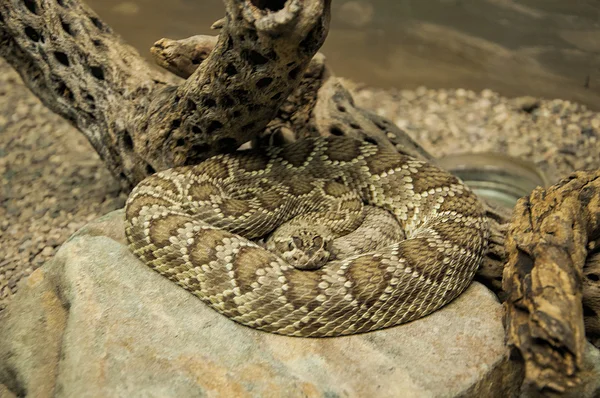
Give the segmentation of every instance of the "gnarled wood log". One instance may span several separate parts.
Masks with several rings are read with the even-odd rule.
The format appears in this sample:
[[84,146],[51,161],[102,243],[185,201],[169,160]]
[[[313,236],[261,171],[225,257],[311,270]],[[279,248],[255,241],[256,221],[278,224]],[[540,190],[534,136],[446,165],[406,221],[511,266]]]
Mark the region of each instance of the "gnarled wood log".
[[128,118],[137,111],[144,112],[156,92],[169,85],[171,78],[168,74],[151,70],[134,49],[128,46],[86,5],[78,1],[33,0],[29,1],[7,0],[0,2],[0,53],[20,74],[26,85],[53,111],[73,123],[87,138],[106,164],[110,171],[128,185],[132,185],[148,173],[148,162],[133,150],[136,137],[136,129]]
[[[526,369],[525,386],[541,392],[549,391],[564,392],[577,386],[585,347],[584,311],[583,306],[584,265],[589,251],[597,250],[597,244],[600,237],[600,171],[578,172],[548,189],[538,188],[528,197],[520,199],[514,211],[514,217],[507,235],[506,246],[508,261],[504,271],[503,287],[507,295],[505,303],[505,322],[509,346],[518,351],[524,360]],[[586,298],[586,305],[596,318],[597,323],[598,296]],[[598,275],[589,271],[588,278],[592,275]]]
[[[363,140],[369,140],[425,160],[434,161],[434,158],[403,131],[389,121],[369,111],[356,107],[351,95],[325,65],[323,54],[318,54],[311,62],[298,87],[279,109],[277,116],[262,135],[267,136],[280,129],[284,132],[283,137],[287,142],[310,136],[346,135]],[[150,51],[158,65],[183,78],[189,78],[207,57],[216,42],[216,36],[197,35],[181,40],[162,39],[156,42]]]
[[154,171],[180,165],[196,163],[219,152],[233,150],[258,135],[273,118],[279,107],[298,84],[304,70],[326,37],[329,24],[330,0],[225,0],[226,15],[221,24],[219,39],[202,66],[183,82],[150,68],[133,49],[123,43],[95,13],[78,0],[8,0],[0,3],[0,54],[18,70],[26,84],[54,111],[68,119],[85,134],[112,172],[129,188]]

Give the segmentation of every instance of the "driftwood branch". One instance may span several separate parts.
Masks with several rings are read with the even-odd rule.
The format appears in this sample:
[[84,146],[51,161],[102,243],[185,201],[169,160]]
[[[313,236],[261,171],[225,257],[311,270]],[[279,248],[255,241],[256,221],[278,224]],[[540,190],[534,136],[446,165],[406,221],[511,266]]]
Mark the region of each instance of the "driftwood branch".
[[218,36],[198,35],[186,39],[178,40],[173,40],[164,38],[158,41],[151,47],[150,51],[157,65],[180,77],[185,79],[189,78],[208,57],[218,42]]
[[0,2],[0,53],[20,74],[26,85],[53,111],[73,123],[87,138],[114,175],[132,184],[147,173],[147,164],[140,155],[132,151],[135,130],[127,120],[127,116],[147,107],[152,96],[169,82],[171,76],[150,69],[133,48],[128,46],[90,9],[81,2],[69,1],[39,0],[35,1],[8,0]]
[[178,81],[168,74],[155,71],[147,65],[135,51],[123,43],[99,17],[78,0],[8,0],[0,3],[0,54],[18,70],[26,84],[54,111],[68,119],[85,134],[112,172],[130,188],[150,173],[178,165],[196,163],[219,152],[233,150],[258,135],[274,117],[277,110],[298,84],[304,70],[328,33],[330,1],[326,0],[225,0],[226,15],[220,24],[221,30],[216,44],[202,65],[186,81]]
[[[595,285],[597,290],[597,261],[587,270],[588,283],[584,285],[584,269],[589,252],[596,251],[600,233],[600,171],[578,172],[548,189],[537,188],[529,197],[520,199],[514,211],[514,217],[507,235],[506,246],[508,261],[504,271],[503,288],[507,295],[505,305],[505,321],[509,346],[518,351],[524,360],[526,372],[525,385],[541,392],[549,391],[564,392],[577,386],[579,382],[578,372],[582,366],[585,344],[583,285],[588,289]],[[596,318],[588,325],[597,326],[599,305],[597,291],[584,300],[588,311],[587,317]]]
[[[276,117],[262,136],[268,136],[276,131],[282,133],[285,142],[310,136],[344,135],[363,140],[372,140],[383,146],[393,147],[397,150],[421,158],[431,161],[435,159],[403,131],[386,119],[378,116],[373,113],[355,106],[352,96],[324,64],[324,55],[318,54],[310,63],[296,91],[291,94],[279,109]],[[189,38],[180,40],[162,39],[155,43],[151,50],[156,64],[181,77],[187,79],[197,70],[210,53],[216,42],[216,36],[197,35]]]

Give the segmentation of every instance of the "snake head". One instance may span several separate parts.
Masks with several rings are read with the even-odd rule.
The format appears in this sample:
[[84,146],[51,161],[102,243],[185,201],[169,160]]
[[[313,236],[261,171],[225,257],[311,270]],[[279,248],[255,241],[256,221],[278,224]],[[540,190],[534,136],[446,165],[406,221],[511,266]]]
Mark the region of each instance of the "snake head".
[[300,225],[292,222],[283,225],[274,231],[267,241],[267,249],[278,255],[285,261],[299,270],[315,270],[320,268],[328,262],[331,256],[331,252],[333,243],[333,238],[328,228],[317,225]]

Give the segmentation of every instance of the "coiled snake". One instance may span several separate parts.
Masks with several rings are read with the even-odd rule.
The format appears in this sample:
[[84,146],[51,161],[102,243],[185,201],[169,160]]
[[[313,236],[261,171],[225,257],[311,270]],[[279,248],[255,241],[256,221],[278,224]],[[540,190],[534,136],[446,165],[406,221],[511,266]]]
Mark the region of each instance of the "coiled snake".
[[235,321],[253,328],[284,335],[317,337],[355,334],[393,326],[425,316],[451,301],[469,285],[485,253],[488,231],[481,204],[473,193],[454,176],[428,163],[364,142],[342,137],[305,139],[282,148],[269,148],[265,151],[244,151],[212,157],[198,165],[170,169],[148,177],[133,190],[126,205],[126,234],[132,250],[145,264],[192,293],[214,309]]

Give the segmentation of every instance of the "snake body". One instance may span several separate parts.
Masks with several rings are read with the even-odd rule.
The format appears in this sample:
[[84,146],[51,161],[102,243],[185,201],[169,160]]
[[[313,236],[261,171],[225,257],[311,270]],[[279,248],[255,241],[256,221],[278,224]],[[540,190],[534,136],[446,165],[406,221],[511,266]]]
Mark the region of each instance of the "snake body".
[[[283,335],[314,337],[335,336],[362,333],[401,324],[425,316],[451,301],[470,284],[486,250],[488,231],[481,204],[473,193],[456,177],[430,164],[370,143],[342,137],[328,137],[302,140],[281,148],[272,147],[264,151],[243,151],[215,156],[197,165],[170,169],[148,177],[133,190],[126,204],[126,234],[132,250],[145,264],[192,293],[218,312],[246,326]],[[259,240],[268,237],[281,225],[298,219],[343,231],[342,236],[366,208],[376,208],[391,216],[401,230],[399,237],[343,258],[334,257],[307,269],[292,265],[279,254],[266,250]],[[323,240],[311,238],[323,247]]]

